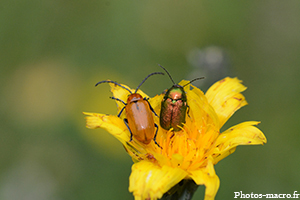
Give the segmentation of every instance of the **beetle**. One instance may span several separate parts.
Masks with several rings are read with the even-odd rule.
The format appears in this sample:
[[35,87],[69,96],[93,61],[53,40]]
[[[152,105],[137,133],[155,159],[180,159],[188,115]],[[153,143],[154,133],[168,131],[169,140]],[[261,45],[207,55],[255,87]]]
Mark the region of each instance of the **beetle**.
[[161,103],[160,120],[160,126],[166,130],[170,130],[172,127],[174,132],[179,131],[182,129],[183,125],[186,121],[186,116],[187,110],[189,107],[187,103],[187,97],[185,92],[184,89],[185,86],[197,80],[202,79],[205,77],[201,77],[194,79],[187,84],[183,86],[176,84],[175,83],[172,78],[168,71],[162,66],[158,64],[168,75],[173,83],[173,86],[167,90],[165,94]]
[[[149,144],[153,138],[156,145],[161,148],[161,146],[157,143],[156,138],[158,130],[158,125],[154,121],[153,117],[152,112],[157,116],[157,115],[146,97],[144,98],[139,94],[137,92],[141,85],[151,76],[156,74],[160,74],[165,75],[161,72],[155,72],[148,75],[139,85],[133,94],[129,89],[114,81],[106,80],[98,82],[95,86],[96,86],[102,83],[113,83],[125,89],[130,93],[127,99],[127,103],[120,99],[114,97],[110,97],[113,99],[122,102],[125,106],[121,110],[117,116],[120,117],[125,108],[126,116],[128,118],[124,118],[124,122],[128,129],[130,133],[130,141],[132,141],[132,137],[135,137],[139,141],[145,144]],[[155,130],[155,126],[156,128],[156,133]]]

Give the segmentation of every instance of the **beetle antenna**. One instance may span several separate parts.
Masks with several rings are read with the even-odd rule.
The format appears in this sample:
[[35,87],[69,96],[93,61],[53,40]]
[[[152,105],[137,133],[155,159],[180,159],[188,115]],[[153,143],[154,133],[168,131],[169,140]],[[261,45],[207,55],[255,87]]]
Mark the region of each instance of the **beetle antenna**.
[[181,87],[184,87],[188,85],[197,80],[204,79],[206,77],[199,77],[194,79],[190,81],[188,82],[190,83],[188,83]]
[[110,97],[110,98],[121,102],[126,106],[127,104],[122,100],[114,97]]
[[158,66],[159,66],[166,72],[173,83],[175,85],[176,85],[168,71],[161,65],[159,63]]
[[136,93],[141,85],[151,76],[156,74],[160,74],[164,75],[164,73],[160,72],[155,72],[150,74],[139,84],[140,85],[136,88],[135,93]]
[[114,81],[108,80],[103,80],[105,81],[101,81],[95,84],[95,86],[96,86],[102,83],[113,83],[125,89],[130,92],[131,95],[132,93],[129,89]]

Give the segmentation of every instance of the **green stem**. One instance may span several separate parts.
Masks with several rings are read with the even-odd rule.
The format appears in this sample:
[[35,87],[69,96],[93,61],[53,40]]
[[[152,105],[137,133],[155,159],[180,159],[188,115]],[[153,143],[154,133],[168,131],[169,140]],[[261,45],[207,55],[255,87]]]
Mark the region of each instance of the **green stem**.
[[181,181],[178,184],[173,187],[167,192],[166,192],[160,200],[191,200],[194,194],[198,187],[198,186],[193,180],[189,179],[185,179]]

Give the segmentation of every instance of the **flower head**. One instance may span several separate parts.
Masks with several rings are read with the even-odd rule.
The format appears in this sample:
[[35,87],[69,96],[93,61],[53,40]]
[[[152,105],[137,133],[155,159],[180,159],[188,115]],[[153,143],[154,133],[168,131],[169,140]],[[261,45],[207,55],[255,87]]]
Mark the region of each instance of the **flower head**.
[[[214,170],[214,165],[224,158],[233,153],[238,145],[249,145],[262,144],[266,143],[266,139],[263,133],[259,129],[255,127],[259,122],[253,121],[249,121],[238,124],[220,134],[220,129],[235,111],[247,104],[245,97],[240,93],[246,89],[237,78],[229,78],[227,77],[211,86],[205,94],[195,86],[186,84],[190,82],[183,80],[178,85],[187,85],[184,87],[187,97],[187,102],[189,109],[186,117],[186,121],[180,131],[166,130],[160,127],[159,124],[159,118],[153,114],[154,121],[158,126],[156,141],[159,145],[158,147],[153,140],[148,144],[144,144],[133,138],[130,142],[130,133],[123,120],[129,113],[123,112],[121,116],[92,113],[86,113],[87,127],[92,129],[97,128],[101,128],[105,129],[114,136],[122,143],[134,162],[130,177],[129,190],[135,196],[135,200],[155,200],[162,197],[164,194],[183,179],[193,179],[197,185],[205,185],[206,189],[205,194],[205,200],[213,200],[218,190],[220,181]],[[138,93],[147,98],[156,113],[160,113],[160,106],[163,99],[163,94],[150,98],[146,94],[139,90]],[[129,92],[122,88],[110,82],[111,90],[113,96],[126,102]],[[125,106],[121,102],[117,101],[118,108],[119,112]]]

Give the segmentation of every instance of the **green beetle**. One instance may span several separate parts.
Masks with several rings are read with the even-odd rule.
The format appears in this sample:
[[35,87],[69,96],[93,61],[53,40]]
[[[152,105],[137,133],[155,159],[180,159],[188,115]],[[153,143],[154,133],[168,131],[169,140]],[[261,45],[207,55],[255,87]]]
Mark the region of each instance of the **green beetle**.
[[189,107],[187,103],[187,97],[185,92],[183,88],[194,81],[205,78],[201,77],[194,79],[187,84],[183,86],[176,84],[175,83],[172,78],[168,71],[163,67],[159,65],[168,75],[173,83],[173,85],[170,89],[169,88],[165,94],[161,103],[160,120],[160,126],[165,129],[169,131],[172,127],[174,132],[175,131],[180,131],[186,121],[186,115],[188,106]]

